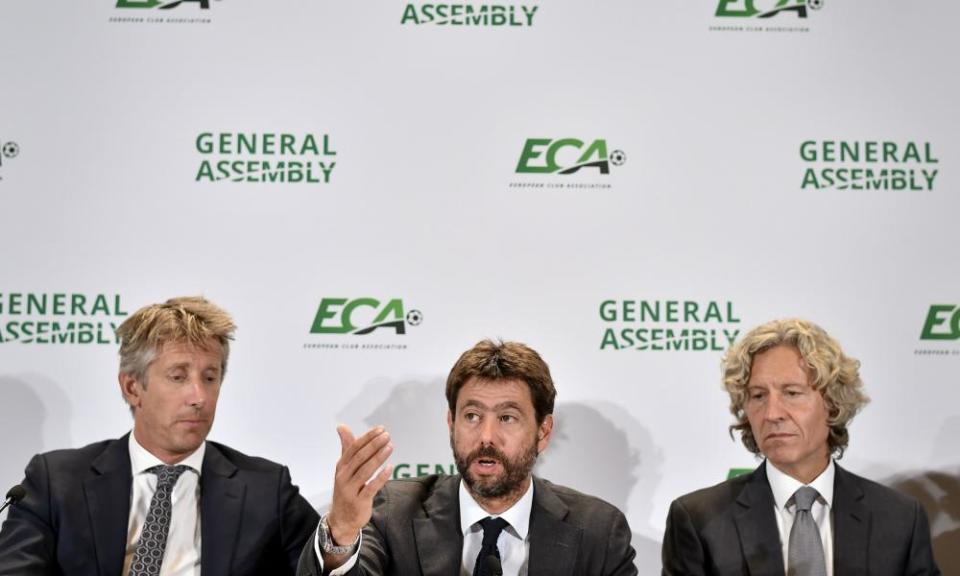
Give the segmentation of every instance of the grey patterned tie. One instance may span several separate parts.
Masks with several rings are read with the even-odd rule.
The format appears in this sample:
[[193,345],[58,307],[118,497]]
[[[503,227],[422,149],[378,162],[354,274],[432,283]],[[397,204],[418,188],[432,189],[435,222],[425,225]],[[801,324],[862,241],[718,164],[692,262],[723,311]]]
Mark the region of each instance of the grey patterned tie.
[[796,505],[793,525],[789,536],[788,569],[788,576],[826,576],[825,558],[819,529],[811,514],[811,506],[820,494],[813,488],[808,486],[803,486],[794,493],[793,499]]
[[173,466],[159,465],[146,470],[158,476],[157,488],[152,498],[130,569],[129,576],[159,576],[162,563],[170,524],[172,507],[171,498],[172,490],[178,479],[189,467],[182,465]]

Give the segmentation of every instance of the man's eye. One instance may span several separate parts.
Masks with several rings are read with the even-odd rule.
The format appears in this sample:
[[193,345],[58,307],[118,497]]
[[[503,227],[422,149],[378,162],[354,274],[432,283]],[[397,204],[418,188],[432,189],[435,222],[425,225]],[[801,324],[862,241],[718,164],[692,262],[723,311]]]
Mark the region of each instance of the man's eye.
[[514,415],[506,414],[505,414],[500,416],[500,421],[506,423],[512,423],[518,420],[517,419]]
[[475,422],[479,420],[479,415],[476,413],[467,413],[464,415],[464,419],[469,422]]

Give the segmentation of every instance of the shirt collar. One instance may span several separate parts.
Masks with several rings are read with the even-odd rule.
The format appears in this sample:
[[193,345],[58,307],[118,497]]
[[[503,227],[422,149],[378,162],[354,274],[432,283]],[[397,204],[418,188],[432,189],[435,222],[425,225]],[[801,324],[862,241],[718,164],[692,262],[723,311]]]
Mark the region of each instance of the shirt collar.
[[[784,510],[795,492],[805,484],[779,470],[767,460],[766,469],[768,479],[777,509]],[[834,462],[831,458],[827,467],[819,476],[807,485],[816,489],[827,508],[831,508],[834,488],[835,468]]]
[[461,478],[459,492],[460,516],[461,528],[464,535],[479,527],[477,523],[488,516],[501,517],[509,523],[508,531],[512,530],[513,534],[522,540],[526,540],[528,532],[533,498],[534,484],[532,477],[528,488],[522,497],[507,510],[498,515],[491,515],[480,506],[468,491]]
[[[164,464],[161,460],[144,448],[135,438],[135,435],[132,430],[129,435],[129,451],[132,475],[136,476],[155,466]],[[206,442],[204,441],[194,452],[177,464],[187,466],[199,475],[201,470],[205,451]]]

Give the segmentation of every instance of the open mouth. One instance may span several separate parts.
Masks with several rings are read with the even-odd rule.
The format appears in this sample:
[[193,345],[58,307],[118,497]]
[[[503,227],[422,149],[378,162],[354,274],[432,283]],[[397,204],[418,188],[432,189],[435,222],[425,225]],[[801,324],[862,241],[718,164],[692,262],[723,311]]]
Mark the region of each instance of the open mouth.
[[490,458],[478,458],[473,461],[481,470],[492,470],[499,464],[498,460]]

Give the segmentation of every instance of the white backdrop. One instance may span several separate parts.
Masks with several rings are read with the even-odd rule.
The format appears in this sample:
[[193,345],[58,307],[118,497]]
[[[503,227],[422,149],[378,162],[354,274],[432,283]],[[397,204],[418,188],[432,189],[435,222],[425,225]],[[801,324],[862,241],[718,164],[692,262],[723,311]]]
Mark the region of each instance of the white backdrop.
[[[115,343],[82,343],[84,329],[49,343],[22,335],[24,323],[101,323],[103,336],[135,308],[173,296],[202,293],[234,314],[239,328],[212,438],[289,465],[295,481],[318,508],[330,497],[338,421],[359,429],[383,422],[393,433],[399,474],[450,466],[442,382],[459,354],[485,336],[525,341],[549,361],[558,389],[558,435],[538,467],[543,476],[602,496],[627,511],[643,574],[656,573],[667,506],[673,498],[757,463],[725,430],[731,422],[718,371],[725,330],[733,334],[775,317],[804,316],[820,323],[859,359],[871,403],[854,422],[845,467],[919,495],[930,513],[941,568],[960,574],[960,455],[955,447],[960,428],[960,342],[951,332],[952,307],[960,305],[956,242],[958,123],[958,5],[954,2],[827,2],[819,9],[793,2],[773,18],[716,14],[771,10],[775,0],[671,2],[456,2],[457,17],[428,22],[423,2],[211,0],[151,6],[151,1],[39,2],[9,0],[0,6],[0,34],[5,50],[0,76],[0,381],[5,407],[0,483],[15,484],[32,453],[120,436],[132,425],[117,388]],[[414,322],[361,334],[310,333],[322,300],[397,300]],[[622,331],[701,330],[718,335],[718,348],[680,339],[670,351],[610,345],[607,329],[623,344]],[[274,182],[216,180],[220,162],[269,162]],[[567,138],[584,142],[558,150],[553,173],[522,171],[547,166],[549,145]],[[862,179],[854,186],[812,186],[839,170]],[[84,309],[54,311],[55,293],[86,298]],[[623,308],[661,305],[661,318],[623,318]],[[697,305],[698,318],[667,318],[666,307]],[[374,321],[373,308],[359,308],[352,321],[359,330]],[[946,305],[927,336],[922,337],[932,305]],[[595,143],[584,162],[608,162],[563,175]],[[121,310],[92,311],[97,294]],[[255,150],[238,150],[239,133],[260,143]],[[309,163],[313,182],[290,182],[307,171],[289,163]],[[493,25],[512,7],[518,26]],[[617,319],[600,315],[607,300],[617,301]],[[47,309],[28,308],[28,297],[49,300]],[[295,149],[281,149],[282,134],[292,134]],[[724,314],[704,322],[710,302]]]

